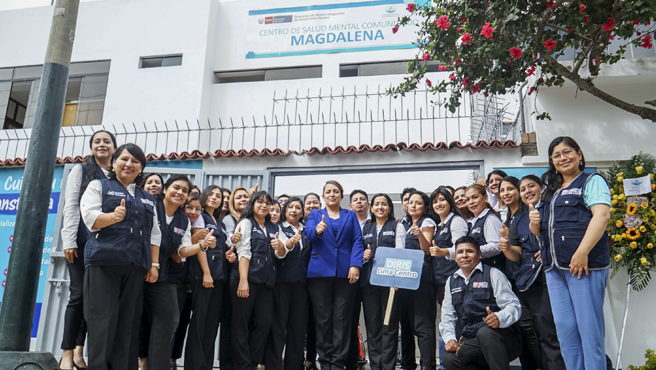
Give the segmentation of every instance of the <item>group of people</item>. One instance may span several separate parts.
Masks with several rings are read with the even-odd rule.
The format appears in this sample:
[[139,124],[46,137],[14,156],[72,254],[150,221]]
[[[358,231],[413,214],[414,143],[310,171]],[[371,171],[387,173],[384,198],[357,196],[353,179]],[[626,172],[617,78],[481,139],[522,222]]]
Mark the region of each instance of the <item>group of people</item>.
[[[401,192],[402,215],[397,219],[391,197],[381,192],[370,197],[365,190],[351,190],[348,210],[340,207],[346,193],[341,184],[331,180],[325,184],[320,195],[310,192],[304,198],[282,195],[275,198],[257,188],[225,189],[212,184],[201,190],[184,175],[172,175],[165,181],[159,174],[145,174],[146,156],[136,144],[117,145],[113,133],[98,130],[90,139],[91,155],[88,161],[72,169],[67,179],[62,237],[70,274],[70,296],[65,318],[61,369],[86,368],[82,349],[87,340],[89,369],[171,369],[185,347],[184,366],[186,370],[212,369],[219,327],[219,359],[222,370],[298,370],[304,368],[324,370],[353,370],[359,365],[358,321],[363,309],[369,363],[372,370],[393,370],[396,366],[400,335],[401,368],[416,369],[415,340],[419,348],[421,370],[509,369],[509,363],[519,356],[523,369],[605,369],[603,301],[609,266],[609,245],[606,231],[611,200],[609,188],[600,175],[584,173],[585,160],[579,145],[570,137],[556,137],[548,148],[549,168],[542,178],[529,174],[519,179],[496,169],[469,187],[438,186],[430,195],[410,187]],[[393,302],[389,302],[389,289],[369,283],[378,247],[422,250],[425,256],[418,290],[397,289]],[[391,307],[389,324],[383,323],[388,303]]]

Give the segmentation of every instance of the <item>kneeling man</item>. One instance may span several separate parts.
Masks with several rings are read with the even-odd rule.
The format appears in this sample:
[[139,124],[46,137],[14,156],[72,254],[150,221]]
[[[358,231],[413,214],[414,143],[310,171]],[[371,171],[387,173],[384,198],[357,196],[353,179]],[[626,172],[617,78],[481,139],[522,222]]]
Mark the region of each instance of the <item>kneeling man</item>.
[[446,344],[443,364],[447,370],[476,369],[509,370],[511,361],[518,357],[522,348],[520,332],[516,324],[521,314],[521,306],[519,300],[512,291],[511,285],[503,273],[497,269],[481,263],[482,255],[478,241],[471,236],[463,236],[456,241],[456,261],[460,269],[450,277],[445,286],[445,295],[441,309],[440,332]]

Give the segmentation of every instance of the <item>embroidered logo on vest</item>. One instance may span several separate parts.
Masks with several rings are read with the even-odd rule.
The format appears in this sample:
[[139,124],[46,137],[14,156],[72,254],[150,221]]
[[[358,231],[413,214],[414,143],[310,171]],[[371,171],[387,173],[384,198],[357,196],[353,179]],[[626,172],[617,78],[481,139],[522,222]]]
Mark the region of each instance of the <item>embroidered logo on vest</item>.
[[109,191],[108,190],[107,195],[112,196],[120,196],[125,197],[125,194],[123,192]]
[[462,291],[462,288],[460,287],[456,287],[451,289],[451,294],[458,293]]
[[180,228],[174,227],[174,232],[180,235],[184,235],[185,232],[186,231]]
[[393,231],[384,231],[383,234],[383,236],[394,236],[395,234],[395,232]]
[[481,232],[481,228],[480,227],[476,227],[478,228],[472,229],[471,234],[479,234]]
[[363,238],[372,238],[373,236],[373,234],[371,233],[364,235]]
[[474,282],[472,286],[474,288],[488,288],[488,283],[486,282]]
[[154,203],[151,201],[147,199],[143,198],[141,198],[142,203],[147,204],[154,207]]
[[580,188],[575,188],[571,189],[563,190],[561,193],[561,195],[581,195],[582,193],[582,189]]

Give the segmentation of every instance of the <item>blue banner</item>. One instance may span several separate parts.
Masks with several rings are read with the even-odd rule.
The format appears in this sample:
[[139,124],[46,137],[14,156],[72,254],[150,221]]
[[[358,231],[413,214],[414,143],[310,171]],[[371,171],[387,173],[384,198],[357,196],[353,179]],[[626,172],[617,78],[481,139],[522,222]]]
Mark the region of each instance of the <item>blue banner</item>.
[[[0,269],[4,272],[0,289],[0,297],[3,297],[9,258],[12,249],[13,235],[16,219],[16,215],[23,178],[24,168],[15,168],[0,169]],[[36,337],[47,276],[47,272],[49,265],[55,224],[63,174],[63,165],[55,168],[49,207],[45,236],[43,244],[43,251],[35,312],[32,333],[32,337]]]
[[412,290],[418,289],[420,282],[425,253],[420,250],[389,248],[377,248],[370,280],[372,285],[398,288]]

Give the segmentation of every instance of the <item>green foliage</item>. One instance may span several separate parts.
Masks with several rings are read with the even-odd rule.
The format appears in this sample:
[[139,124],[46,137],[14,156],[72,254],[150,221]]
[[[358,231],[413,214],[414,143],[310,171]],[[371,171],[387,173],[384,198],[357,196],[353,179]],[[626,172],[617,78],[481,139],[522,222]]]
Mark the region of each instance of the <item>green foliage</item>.
[[[414,25],[414,18],[420,18],[417,43],[420,49],[418,56],[409,63],[409,76],[398,86],[387,91],[393,95],[402,95],[418,87],[427,72],[426,61],[439,61],[442,65],[441,70],[451,72],[449,79],[435,83],[426,82],[432,92],[450,93],[440,102],[454,112],[463,93],[503,94],[516,91],[521,83],[529,79],[529,94],[543,86],[563,86],[570,73],[583,82],[591,84],[601,65],[617,63],[623,56],[629,44],[651,49],[656,22],[652,23],[656,9],[656,0],[566,0],[516,0],[500,1],[478,0],[433,0],[420,7],[408,6],[409,13],[399,19],[399,26]],[[556,59],[574,49],[576,54],[573,66],[568,69]],[[622,45],[614,52],[607,47],[613,39],[623,39]],[[581,78],[578,73],[580,67],[587,67],[591,78]],[[539,119],[549,118],[548,113],[541,113]]]
[[648,348],[645,354],[645,358],[647,359],[645,365],[637,367],[632,365],[629,365],[627,369],[630,370],[656,370],[656,355],[653,350],[649,349]]

